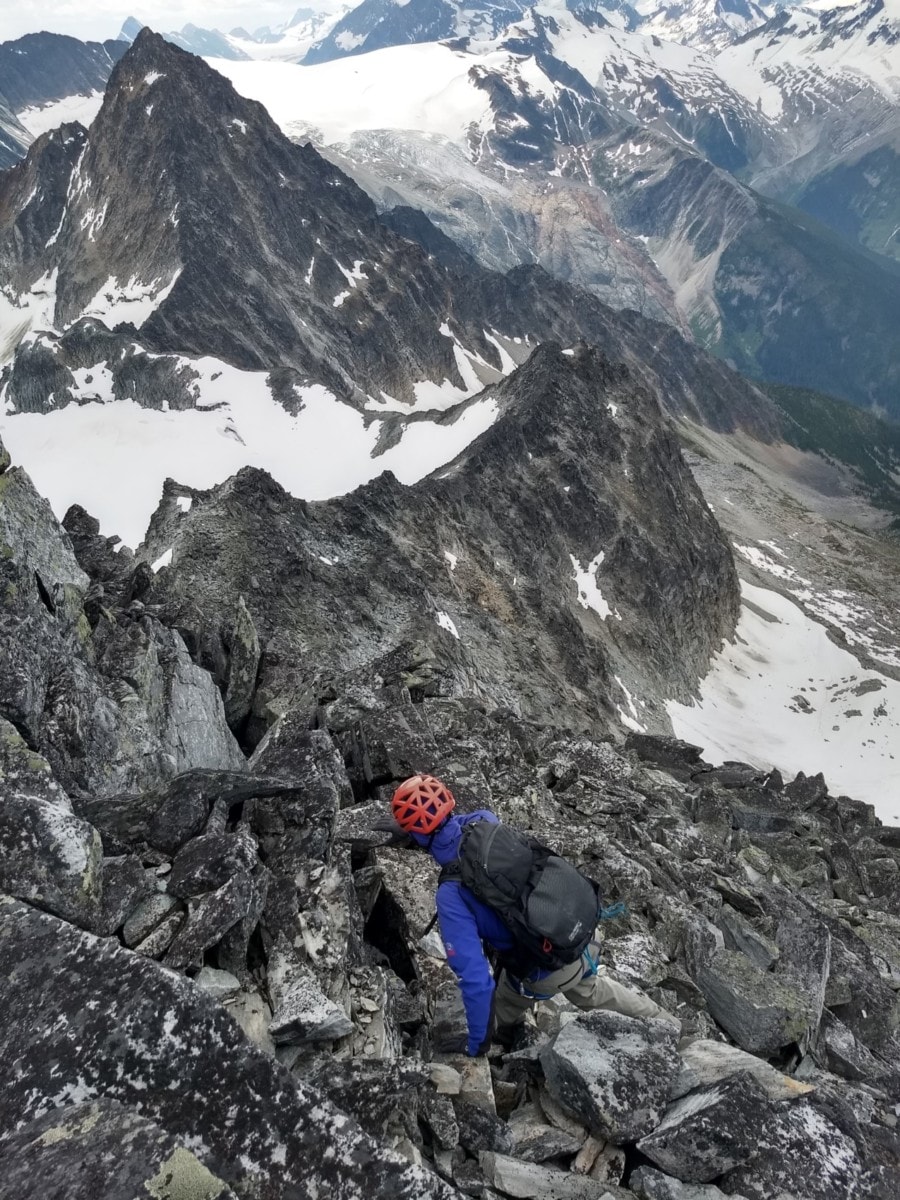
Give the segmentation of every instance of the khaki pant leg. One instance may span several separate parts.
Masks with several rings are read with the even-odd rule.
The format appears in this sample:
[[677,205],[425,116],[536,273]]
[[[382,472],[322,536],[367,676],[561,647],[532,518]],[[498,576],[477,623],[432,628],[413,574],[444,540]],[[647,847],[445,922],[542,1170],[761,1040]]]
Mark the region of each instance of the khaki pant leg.
[[510,978],[505,970],[501,974],[495,993],[494,1009],[498,1025],[514,1025],[523,1021],[526,1013],[538,1002],[537,997],[550,997],[565,991],[569,986],[578,982],[583,969],[580,963],[565,967],[541,979],[525,980],[523,985],[527,991],[538,995],[523,996],[517,986],[510,982]]
[[639,990],[627,987],[610,978],[606,969],[600,966],[596,975],[589,975],[575,982],[573,986],[562,989],[567,999],[581,1009],[605,1009],[638,1018],[661,1018],[681,1026],[679,1019],[666,1011]]

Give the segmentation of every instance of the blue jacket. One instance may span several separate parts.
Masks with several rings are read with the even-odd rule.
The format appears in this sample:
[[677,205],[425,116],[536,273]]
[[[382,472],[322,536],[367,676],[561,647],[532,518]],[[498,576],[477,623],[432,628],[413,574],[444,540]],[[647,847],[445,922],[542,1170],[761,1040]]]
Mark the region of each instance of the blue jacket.
[[[513,939],[499,916],[475,897],[472,892],[456,879],[440,883],[435,896],[439,926],[449,965],[458,977],[466,1014],[468,1033],[467,1052],[474,1057],[487,1035],[493,999],[494,981],[484,950],[484,943],[502,952],[513,948]],[[433,837],[413,834],[414,839],[442,866],[456,860],[463,827],[474,819],[498,823],[497,816],[488,810],[479,810],[469,814],[452,815]]]

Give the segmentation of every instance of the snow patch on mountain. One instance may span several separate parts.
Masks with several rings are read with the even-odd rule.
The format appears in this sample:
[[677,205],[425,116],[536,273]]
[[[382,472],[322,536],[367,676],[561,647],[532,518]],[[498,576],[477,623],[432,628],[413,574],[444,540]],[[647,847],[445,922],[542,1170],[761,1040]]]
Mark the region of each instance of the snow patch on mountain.
[[489,397],[464,403],[454,420],[419,418],[405,425],[398,440],[380,455],[376,451],[384,421],[368,419],[317,384],[297,390],[303,407],[293,416],[272,396],[265,372],[244,372],[214,358],[181,361],[196,372],[196,408],[179,412],[147,409],[130,400],[114,400],[101,366],[77,374],[78,403],[71,403],[46,414],[0,412],[0,432],[9,451],[28,472],[60,518],[76,502],[97,517],[105,535],[118,534],[128,546],[140,543],[168,476],[192,488],[210,488],[249,464],[266,470],[298,499],[319,500],[341,495],[390,469],[402,483],[411,484],[453,459],[498,418],[497,402]]
[[166,284],[159,278],[149,282],[143,282],[132,276],[125,285],[112,276],[101,287],[85,308],[83,315],[99,319],[111,329],[125,323],[133,323],[137,329],[142,326],[170,294],[182,271],[178,268]]
[[699,686],[699,701],[686,705],[671,700],[665,704],[676,735],[704,747],[705,757],[716,764],[728,760],[749,761],[764,769],[776,767],[787,774],[823,771],[831,789],[873,804],[883,822],[900,823],[900,682],[862,666],[850,652],[834,644],[823,627],[786,596],[742,582],[743,608],[733,641],[725,645]]
[[35,138],[46,132],[67,123],[77,122],[86,127],[90,127],[102,104],[103,91],[95,90],[87,95],[72,95],[44,105],[28,107],[17,113],[18,119]]
[[816,12],[804,6],[782,14],[740,41],[722,50],[714,61],[722,76],[753,100],[759,99],[765,111],[771,111],[773,87],[784,95],[806,101],[826,83],[832,87],[842,83],[852,91],[869,82],[892,101],[900,100],[900,63],[897,58],[900,41],[900,6],[879,0],[866,0],[848,7],[834,5]]
[[28,291],[17,295],[8,286],[0,287],[0,366],[13,356],[16,346],[34,329],[53,329],[56,300],[56,288],[58,269],[54,268],[52,272],[47,272],[32,284]]

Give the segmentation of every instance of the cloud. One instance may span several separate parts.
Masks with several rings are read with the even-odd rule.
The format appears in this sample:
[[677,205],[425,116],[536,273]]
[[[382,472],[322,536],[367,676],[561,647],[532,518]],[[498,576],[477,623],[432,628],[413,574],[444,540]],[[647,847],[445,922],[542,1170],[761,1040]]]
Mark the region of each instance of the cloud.
[[21,0],[0,0],[0,29],[5,40],[12,40],[26,33],[44,30],[66,34],[88,40],[100,40],[116,37],[125,19],[131,15],[160,31],[178,30],[186,23],[227,31],[239,25],[252,29],[286,22],[300,6],[330,12],[336,6],[329,0],[298,0],[292,5],[290,0],[259,0],[255,3],[223,3],[218,0],[167,0],[163,4],[143,3],[138,0],[130,7],[130,0],[41,0],[39,5],[24,5]]

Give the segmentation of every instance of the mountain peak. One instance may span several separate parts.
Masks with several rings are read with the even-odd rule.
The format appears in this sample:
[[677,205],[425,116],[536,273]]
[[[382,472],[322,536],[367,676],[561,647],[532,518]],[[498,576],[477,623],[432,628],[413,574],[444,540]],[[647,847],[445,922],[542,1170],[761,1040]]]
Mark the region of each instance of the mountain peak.
[[129,16],[123,24],[119,36],[119,40],[134,41],[145,27],[143,23],[133,16]]

